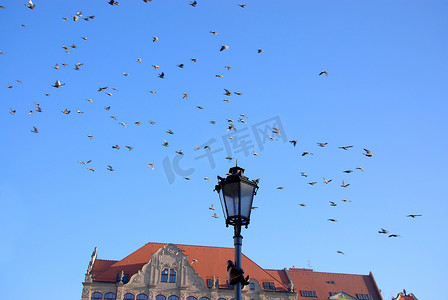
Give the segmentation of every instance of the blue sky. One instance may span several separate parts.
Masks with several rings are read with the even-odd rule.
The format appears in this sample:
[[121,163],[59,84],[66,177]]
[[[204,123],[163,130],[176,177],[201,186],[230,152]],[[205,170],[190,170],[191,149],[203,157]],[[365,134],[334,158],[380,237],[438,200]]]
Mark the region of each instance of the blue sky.
[[[246,1],[247,8],[238,7],[243,1],[198,1],[197,7],[188,6],[189,1],[121,1],[119,6],[109,6],[106,1],[35,1],[35,10],[25,8],[26,1],[1,1],[0,24],[3,33],[0,48],[0,129],[2,166],[0,176],[0,224],[3,228],[0,267],[8,275],[2,282],[8,287],[5,298],[21,293],[25,297],[56,299],[62,294],[77,299],[92,249],[98,245],[100,259],[120,259],[148,242],[160,242],[233,247],[232,230],[225,227],[221,211],[217,220],[208,206],[220,207],[218,196],[213,190],[217,175],[223,176],[234,163],[225,156],[234,157],[252,179],[261,178],[249,229],[243,230],[243,253],[265,268],[312,267],[317,271],[362,274],[372,272],[385,300],[404,289],[422,299],[436,298],[446,282],[446,210],[447,124],[448,3],[441,1]],[[376,233],[382,227],[401,236],[395,239]],[[235,140],[228,140],[228,119],[233,119],[237,132],[230,131]],[[73,21],[71,17],[78,12],[96,19]],[[283,130],[278,136],[266,129],[277,126]],[[364,147],[375,153],[371,158],[362,155]],[[57,79],[66,85],[58,89],[51,87]],[[224,89],[243,94],[225,97]],[[37,102],[43,111],[29,113]],[[236,121],[244,114],[247,125]],[[229,51],[218,51],[222,45],[229,45]],[[77,62],[83,63],[79,71],[73,69]],[[69,54],[61,47],[73,45]],[[317,147],[318,142],[329,143],[325,148]],[[353,145],[347,152],[337,147]],[[341,189],[342,179],[351,185]],[[317,75],[327,69],[329,77]],[[408,214],[423,214],[413,220]],[[287,141],[298,140],[296,148]],[[304,150],[315,154],[302,157]],[[76,161],[93,161],[86,166]],[[322,177],[333,180],[324,185]],[[178,149],[185,153],[179,161]],[[47,293],[50,283],[55,293]],[[109,88],[97,93],[99,86]],[[34,125],[40,133],[31,133]],[[341,172],[353,168],[353,174]],[[146,166],[155,163],[154,171]],[[161,146],[165,139],[170,147]],[[116,171],[107,171],[108,164]]]

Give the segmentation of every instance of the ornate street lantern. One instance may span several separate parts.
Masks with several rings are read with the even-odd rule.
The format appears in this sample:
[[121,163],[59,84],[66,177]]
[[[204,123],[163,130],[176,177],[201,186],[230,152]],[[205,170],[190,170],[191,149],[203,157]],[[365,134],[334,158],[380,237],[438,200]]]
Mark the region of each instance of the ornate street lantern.
[[249,179],[243,175],[244,169],[240,167],[236,166],[229,169],[229,175],[225,178],[218,176],[219,181],[215,188],[219,195],[227,227],[230,225],[241,228],[242,224],[247,228],[250,221],[250,216],[252,208],[253,198],[258,189],[257,182]]

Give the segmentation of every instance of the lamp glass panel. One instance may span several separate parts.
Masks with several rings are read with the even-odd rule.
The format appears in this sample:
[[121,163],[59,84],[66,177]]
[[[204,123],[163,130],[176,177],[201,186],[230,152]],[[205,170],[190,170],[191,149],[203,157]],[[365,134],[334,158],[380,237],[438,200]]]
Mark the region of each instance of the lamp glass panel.
[[241,216],[246,218],[249,219],[253,200],[255,186],[244,182],[241,182]]
[[239,182],[234,182],[230,183],[227,183],[223,185],[222,190],[227,211],[227,217],[230,217],[237,216],[239,212]]

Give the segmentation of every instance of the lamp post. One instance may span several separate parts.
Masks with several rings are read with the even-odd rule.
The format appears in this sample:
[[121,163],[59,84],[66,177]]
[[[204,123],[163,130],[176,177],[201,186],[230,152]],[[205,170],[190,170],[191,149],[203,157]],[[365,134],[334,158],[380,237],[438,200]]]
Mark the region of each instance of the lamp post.
[[[243,225],[247,228],[250,221],[250,215],[252,207],[253,198],[258,189],[257,182],[244,176],[244,169],[237,166],[230,168],[228,176],[225,178],[218,176],[218,183],[215,188],[219,195],[221,204],[227,227],[230,225],[234,226],[235,265],[236,268],[241,268],[241,251],[242,243],[241,228]],[[235,300],[241,300],[241,282],[238,282],[235,287]]]

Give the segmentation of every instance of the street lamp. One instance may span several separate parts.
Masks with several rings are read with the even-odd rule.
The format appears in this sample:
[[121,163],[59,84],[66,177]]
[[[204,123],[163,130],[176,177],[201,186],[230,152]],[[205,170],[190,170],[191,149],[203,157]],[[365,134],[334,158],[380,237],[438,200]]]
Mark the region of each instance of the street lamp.
[[[234,226],[235,265],[235,267],[241,269],[241,251],[242,243],[241,228],[243,224],[247,228],[250,221],[250,215],[252,207],[253,198],[258,189],[257,181],[251,180],[243,175],[244,169],[237,166],[230,168],[228,176],[225,178],[218,176],[218,183],[215,187],[215,189],[219,194],[221,204],[227,227],[230,225]],[[237,282],[235,289],[235,300],[241,300],[241,282]]]

